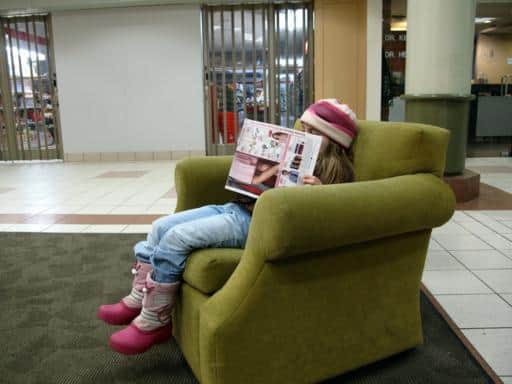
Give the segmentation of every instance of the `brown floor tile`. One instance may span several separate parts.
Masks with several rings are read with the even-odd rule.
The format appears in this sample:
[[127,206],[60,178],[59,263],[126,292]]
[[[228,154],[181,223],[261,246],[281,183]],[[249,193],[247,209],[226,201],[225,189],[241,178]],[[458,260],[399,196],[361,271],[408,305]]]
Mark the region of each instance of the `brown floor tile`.
[[25,214],[0,214],[0,223],[17,224],[21,224],[26,222],[26,220],[34,216],[35,215]]
[[63,215],[56,224],[99,224],[97,225],[106,224],[150,224],[163,215],[88,215],[70,214],[68,215]]
[[150,171],[109,171],[111,172],[106,172],[95,177],[98,178],[138,178],[148,173]]
[[508,173],[512,174],[512,167],[504,166],[485,166],[481,165],[483,166],[477,166],[467,167],[471,170],[478,173]]
[[162,214],[158,214],[156,215],[145,215],[131,216],[132,218],[130,222],[127,224],[153,224],[151,223],[161,217],[165,216],[167,215]]
[[155,215],[110,215],[106,214],[102,215],[59,214],[43,214],[39,215],[19,214],[0,214],[0,223],[17,224],[87,224],[91,225],[96,224],[150,224],[163,215],[153,214]]
[[455,206],[457,210],[505,210],[512,209],[512,194],[491,186],[484,183],[480,183],[480,193],[478,198],[464,203],[459,203]]
[[54,224],[58,222],[63,216],[66,216],[63,214],[41,214],[39,215],[35,215],[28,218],[22,223],[24,224]]

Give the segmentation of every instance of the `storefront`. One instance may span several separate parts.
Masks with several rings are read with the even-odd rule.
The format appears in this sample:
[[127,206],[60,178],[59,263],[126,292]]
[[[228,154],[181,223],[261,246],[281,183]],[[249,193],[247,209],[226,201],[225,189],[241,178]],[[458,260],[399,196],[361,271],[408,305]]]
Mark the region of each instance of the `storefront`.
[[207,154],[220,154],[232,152],[238,133],[246,118],[291,127],[313,98],[313,15],[311,2],[298,2],[291,4],[248,5],[226,6],[202,6],[202,17],[203,44],[205,68],[204,74],[207,104],[205,110],[208,145]]
[[55,76],[51,43],[51,32],[49,20],[46,15],[23,17],[10,17],[0,18],[0,65],[2,69],[0,79],[0,160],[31,160],[35,159],[44,160],[62,158],[62,150],[59,126],[58,105],[56,97]]

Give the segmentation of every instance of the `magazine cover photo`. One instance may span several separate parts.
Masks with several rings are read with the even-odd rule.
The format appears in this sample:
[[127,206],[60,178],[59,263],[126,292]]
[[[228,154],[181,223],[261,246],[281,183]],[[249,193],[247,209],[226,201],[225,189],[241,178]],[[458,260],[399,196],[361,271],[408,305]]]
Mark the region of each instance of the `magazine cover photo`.
[[240,134],[234,157],[226,185],[227,189],[255,198],[268,189],[277,187],[302,185],[302,177],[306,174],[312,174],[320,146],[320,139],[312,135],[271,124],[246,119]]

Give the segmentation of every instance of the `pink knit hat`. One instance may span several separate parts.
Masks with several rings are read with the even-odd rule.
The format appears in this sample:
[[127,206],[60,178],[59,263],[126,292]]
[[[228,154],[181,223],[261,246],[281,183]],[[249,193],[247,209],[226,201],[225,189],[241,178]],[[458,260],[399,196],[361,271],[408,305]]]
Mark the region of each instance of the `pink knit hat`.
[[337,99],[322,99],[308,107],[301,117],[301,121],[310,125],[337,143],[348,149],[357,133],[356,116],[354,112],[350,109],[348,105],[340,103]]

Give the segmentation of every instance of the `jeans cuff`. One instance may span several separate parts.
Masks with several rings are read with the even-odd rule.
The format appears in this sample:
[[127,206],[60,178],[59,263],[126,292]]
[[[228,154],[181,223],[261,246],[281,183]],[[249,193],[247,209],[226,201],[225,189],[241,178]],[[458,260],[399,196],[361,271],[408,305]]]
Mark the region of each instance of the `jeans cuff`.
[[151,276],[152,280],[158,283],[165,283],[165,284],[178,282],[182,280],[182,274],[164,273],[159,272],[157,269],[153,269]]

